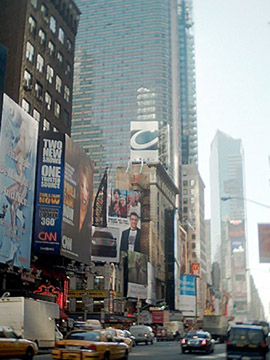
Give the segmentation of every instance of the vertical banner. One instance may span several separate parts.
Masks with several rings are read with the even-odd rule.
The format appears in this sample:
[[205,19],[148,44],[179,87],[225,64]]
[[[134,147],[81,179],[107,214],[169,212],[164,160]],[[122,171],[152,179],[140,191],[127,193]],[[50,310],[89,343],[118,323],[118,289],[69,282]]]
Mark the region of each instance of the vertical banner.
[[195,317],[196,315],[196,277],[191,275],[181,275],[180,278],[180,310],[182,311],[183,315],[184,316]]
[[40,140],[38,154],[38,167],[37,176],[36,199],[35,216],[34,239],[34,252],[39,253],[52,254],[59,255],[60,253],[62,216],[63,212],[63,195],[64,173],[64,161],[65,135],[60,133],[52,132],[45,132],[40,135]]
[[270,263],[270,224],[268,223],[264,224],[258,224],[259,250],[259,259],[260,263]]
[[0,262],[5,263],[12,262],[15,266],[30,267],[30,257],[32,233],[32,225],[36,165],[36,161],[38,130],[38,123],[11,99],[5,95],[4,98],[0,143],[0,206]]
[[93,178],[94,170],[93,160],[66,135],[65,150],[65,165],[64,188],[64,207],[63,212],[62,235],[61,255],[88,264],[90,263],[91,249],[92,217]]
[[103,177],[100,183],[97,194],[96,195],[94,203],[94,207],[93,212],[94,210],[93,221],[93,225],[95,226],[106,227],[107,225],[107,169],[106,169]]

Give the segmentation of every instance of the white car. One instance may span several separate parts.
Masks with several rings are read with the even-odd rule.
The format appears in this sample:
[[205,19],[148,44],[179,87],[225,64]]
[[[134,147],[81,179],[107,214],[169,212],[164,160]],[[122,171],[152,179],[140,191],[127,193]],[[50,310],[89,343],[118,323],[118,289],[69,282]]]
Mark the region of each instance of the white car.
[[149,343],[153,344],[154,338],[154,334],[152,329],[150,326],[140,325],[133,325],[135,326],[131,326],[130,329],[131,334],[135,337],[135,343],[137,344],[143,342],[147,345]]

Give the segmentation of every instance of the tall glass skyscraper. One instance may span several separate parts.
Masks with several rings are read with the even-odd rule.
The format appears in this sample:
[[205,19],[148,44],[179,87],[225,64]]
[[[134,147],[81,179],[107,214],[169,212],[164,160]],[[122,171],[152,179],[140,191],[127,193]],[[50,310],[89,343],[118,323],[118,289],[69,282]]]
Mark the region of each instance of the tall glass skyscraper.
[[244,155],[241,139],[236,139],[218,130],[211,144],[210,169],[211,191],[211,231],[212,253],[213,259],[220,264],[221,276],[220,288],[230,294],[231,305],[230,303],[231,315],[240,320],[245,319],[247,310],[248,289],[247,280],[247,254],[246,229],[245,193],[244,170]]
[[197,163],[198,159],[197,128],[196,92],[195,58],[194,33],[193,10],[193,0],[178,0],[178,25],[179,47],[179,61],[180,83],[180,98],[181,120],[181,152],[182,158],[181,160],[182,164],[188,164]]
[[159,159],[177,182],[179,169],[177,164],[180,153],[180,93],[177,6],[177,0],[76,0],[77,5],[81,12],[79,27],[76,42],[75,60],[72,135],[73,139],[91,155],[96,164],[95,185],[99,182],[105,167],[127,166],[130,155],[130,121],[157,121],[159,126]]

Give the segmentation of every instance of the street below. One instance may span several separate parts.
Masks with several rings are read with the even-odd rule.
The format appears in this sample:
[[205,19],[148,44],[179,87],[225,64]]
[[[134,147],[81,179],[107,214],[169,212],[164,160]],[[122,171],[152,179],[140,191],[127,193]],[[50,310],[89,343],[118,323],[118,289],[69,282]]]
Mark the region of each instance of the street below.
[[[225,353],[225,344],[216,344],[214,353],[212,354],[195,353],[189,354],[182,354],[179,341],[171,341],[167,342],[166,341],[162,342],[156,342],[152,345],[148,345],[140,344],[133,348],[129,356],[129,360],[143,360],[147,359],[162,360],[175,360],[200,359],[204,359],[206,360],[211,359],[215,359],[222,360],[226,358]],[[34,357],[34,360],[51,360],[52,358],[50,354],[41,354]]]

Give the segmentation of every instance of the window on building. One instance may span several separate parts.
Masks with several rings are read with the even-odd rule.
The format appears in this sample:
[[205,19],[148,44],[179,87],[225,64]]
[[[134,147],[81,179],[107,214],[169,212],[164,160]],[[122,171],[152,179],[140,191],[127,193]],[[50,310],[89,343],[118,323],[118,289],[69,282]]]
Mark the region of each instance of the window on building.
[[57,118],[59,118],[61,110],[61,106],[56,100],[55,103],[54,113]]
[[51,84],[53,83],[54,69],[49,65],[47,65],[47,69],[46,80]]
[[192,234],[192,239],[195,240],[196,238],[196,234]]
[[24,99],[22,101],[22,106],[23,110],[27,112],[28,113],[30,113],[30,103]]
[[45,131],[49,131],[50,129],[50,122],[45,118],[44,117],[43,124],[43,130]]
[[183,181],[183,186],[188,186],[188,181],[186,180]]
[[44,30],[40,28],[38,33],[39,39],[40,44],[44,45],[46,41],[46,34]]
[[36,82],[35,87],[35,96],[39,99],[37,100],[42,100],[43,94],[43,89],[42,85],[38,82]]
[[37,0],[31,0],[31,4],[34,8],[38,8],[37,7],[38,3],[37,5]]
[[30,32],[34,34],[36,33],[37,23],[35,19],[33,19],[35,18],[31,16],[30,15],[28,20]]
[[64,44],[64,40],[65,36],[64,30],[60,27],[58,33],[58,38],[61,43]]
[[51,110],[52,99],[51,95],[47,92],[45,94],[45,102],[47,110]]
[[41,12],[44,20],[48,23],[49,19],[48,18],[48,9],[46,5],[44,4],[42,4],[41,7]]
[[104,290],[105,288],[105,280],[104,276],[98,275],[96,277],[95,275],[94,282],[94,290]]
[[31,90],[32,80],[32,75],[29,71],[25,70],[24,72],[23,79],[23,87],[25,91],[27,91]]
[[50,18],[50,22],[49,25],[50,29],[54,34],[56,31],[56,20],[52,15]]
[[183,204],[188,204],[188,198],[183,198]]
[[48,46],[49,54],[52,56],[56,55],[55,54],[55,44],[51,41],[49,41]]
[[62,87],[62,82],[61,78],[57,75],[56,76],[56,80],[55,87],[58,92],[61,93]]
[[34,58],[34,48],[32,44],[28,41],[27,40],[26,47],[26,58],[31,62],[33,62]]
[[71,40],[69,39],[67,39],[66,45],[68,53],[69,52],[71,52],[72,48]]
[[188,211],[188,207],[184,207],[183,210],[184,213],[187,213]]
[[184,195],[188,195],[188,190],[186,189],[184,189],[183,192]]
[[192,243],[192,249],[196,249],[196,243]]
[[190,185],[193,186],[195,185],[196,181],[194,179],[190,181]]
[[64,64],[63,63],[63,56],[61,52],[58,52],[57,55],[57,59],[60,65]]
[[192,257],[195,258],[196,258],[196,252],[192,252]]
[[70,91],[69,87],[65,85],[64,90],[64,98],[68,103],[70,99]]
[[40,116],[41,116],[39,112],[35,109],[33,111],[33,118],[37,120],[39,123],[40,121]]
[[45,62],[43,57],[39,54],[37,56],[37,63],[36,67],[39,72],[42,73],[44,72],[44,64]]
[[66,66],[65,74],[69,76],[71,75],[71,66],[67,61]]

